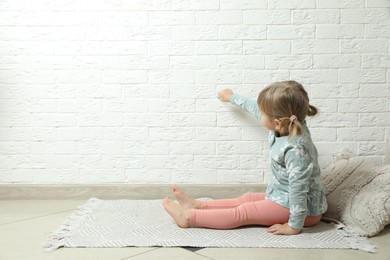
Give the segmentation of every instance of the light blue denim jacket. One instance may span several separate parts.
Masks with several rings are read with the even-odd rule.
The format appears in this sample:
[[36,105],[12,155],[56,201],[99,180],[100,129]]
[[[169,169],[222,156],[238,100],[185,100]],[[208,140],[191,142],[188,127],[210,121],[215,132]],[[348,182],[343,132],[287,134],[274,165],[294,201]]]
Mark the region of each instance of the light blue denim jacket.
[[[323,214],[327,209],[327,203],[325,194],[320,179],[320,168],[318,162],[318,153],[316,148],[312,141],[310,133],[305,121],[303,124],[303,134],[292,138],[288,136],[278,137],[278,133],[270,131],[269,136],[270,163],[271,171],[266,192],[266,198],[290,209],[290,215],[288,225],[293,228],[300,229],[303,227],[306,216],[317,216]],[[262,117],[256,101],[234,94],[231,99],[231,103],[250,113],[259,119]]]

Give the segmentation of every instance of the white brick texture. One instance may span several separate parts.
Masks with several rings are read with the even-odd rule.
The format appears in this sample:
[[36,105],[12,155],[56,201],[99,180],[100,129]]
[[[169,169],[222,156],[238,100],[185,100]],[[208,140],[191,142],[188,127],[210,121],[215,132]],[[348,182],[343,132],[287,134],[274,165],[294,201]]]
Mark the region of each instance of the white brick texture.
[[274,81],[293,79],[303,83],[309,93],[312,104],[320,107],[320,115],[308,121],[320,154],[320,163],[323,168],[345,147],[380,164],[385,163],[386,144],[390,142],[390,3],[385,0],[290,0],[118,0],[114,1],[68,0],[0,0],[0,183],[48,184],[172,183],[221,184],[232,183],[264,183],[269,173],[267,131],[261,127],[259,121],[229,104],[216,100],[217,90],[228,88],[255,99],[262,88]]

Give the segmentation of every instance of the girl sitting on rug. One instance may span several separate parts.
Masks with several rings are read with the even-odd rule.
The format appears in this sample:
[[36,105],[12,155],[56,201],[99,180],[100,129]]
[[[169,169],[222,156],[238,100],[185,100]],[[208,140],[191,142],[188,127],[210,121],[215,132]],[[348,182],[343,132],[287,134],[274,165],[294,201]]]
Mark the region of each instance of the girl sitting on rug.
[[192,198],[175,185],[173,185],[173,191],[179,205],[166,197],[163,202],[164,208],[173,218],[179,227],[183,228],[194,227],[203,227],[217,229],[230,229],[247,225],[258,225],[269,226],[268,231],[274,234],[292,235],[299,234],[303,227],[317,224],[320,220],[322,215],[327,209],[326,197],[320,182],[320,170],[318,162],[318,154],[305,120],[306,116],[313,116],[317,114],[317,108],[309,104],[308,94],[300,83],[293,81],[287,81],[273,83],[260,92],[257,102],[234,93],[229,88],[218,92],[220,100],[236,105],[260,119],[264,127],[270,130],[269,137],[271,175],[267,187],[266,193],[248,193],[240,197],[232,199],[212,200],[200,201]]

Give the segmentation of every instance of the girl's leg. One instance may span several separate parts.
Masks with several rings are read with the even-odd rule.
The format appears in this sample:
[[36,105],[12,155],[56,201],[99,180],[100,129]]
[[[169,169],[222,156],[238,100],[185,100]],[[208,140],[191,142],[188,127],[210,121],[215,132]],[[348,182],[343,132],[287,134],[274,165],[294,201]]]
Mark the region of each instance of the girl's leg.
[[[276,224],[288,223],[290,213],[289,209],[269,200],[261,200],[254,202],[246,202],[234,208],[201,210],[191,209],[189,213],[189,226],[196,227],[204,227],[218,229],[229,229],[247,225],[257,225],[270,226]],[[308,216],[305,221],[305,226],[309,226],[317,224],[320,220],[322,216]]]
[[[167,197],[163,201],[163,205],[165,209],[174,219],[178,226],[183,228],[192,227],[204,227],[218,229],[229,229],[241,226],[250,225],[271,225],[277,223],[285,223],[289,215],[289,210],[269,200],[264,200],[256,202],[246,202],[235,208],[209,209],[188,209],[180,205],[175,203]],[[278,206],[271,205],[270,202]]]
[[202,201],[201,200],[201,204],[200,209],[221,209],[234,208],[239,206],[245,203],[252,202],[258,202],[264,200],[266,195],[265,193],[247,193],[237,198],[229,199],[210,200]]
[[197,209],[212,209],[229,208],[236,207],[246,202],[264,200],[266,193],[249,193],[245,194],[240,197],[231,199],[213,200],[202,201],[196,200],[181,190],[177,185],[172,185],[172,189],[176,199],[183,207],[190,209],[190,208]]
[[[265,200],[254,202],[248,202],[234,208],[220,209],[210,209],[206,210],[198,209],[188,209],[172,201],[167,197],[163,202],[165,210],[172,216],[177,224],[182,228],[193,227],[205,227],[217,229],[228,229],[248,225],[259,225],[270,226],[276,224],[282,224],[288,222],[290,213],[288,208],[283,207],[276,203],[269,200]],[[311,226],[316,224],[321,221],[321,216],[307,216],[305,222],[304,226]]]
[[289,209],[281,206],[273,201],[267,200],[261,200],[254,202],[246,202],[234,208],[200,210],[194,209],[190,209],[189,221],[189,225],[193,227],[204,227],[216,229],[229,229],[247,225],[259,225],[270,226],[274,224],[280,224],[288,222],[289,216]]

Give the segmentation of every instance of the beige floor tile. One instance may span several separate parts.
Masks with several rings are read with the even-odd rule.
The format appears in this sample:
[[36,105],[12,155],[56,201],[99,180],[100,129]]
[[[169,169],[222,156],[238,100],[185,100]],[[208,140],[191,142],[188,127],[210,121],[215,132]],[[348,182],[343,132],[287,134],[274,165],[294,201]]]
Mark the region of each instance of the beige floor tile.
[[57,259],[61,260],[65,259],[74,260],[96,260],[103,259],[101,260],[111,259],[109,260],[123,259],[149,251],[154,250],[154,248],[114,248],[96,249],[92,248],[82,249],[81,248],[73,249],[66,248],[59,249],[53,252],[45,252],[42,246],[47,241],[49,234],[58,228],[70,214],[71,212],[54,214],[48,216],[38,217],[32,219],[0,225],[0,260],[32,260]]
[[390,260],[388,256],[367,253],[354,250],[328,250],[310,249],[306,250],[300,249],[274,249],[262,248],[256,249],[252,248],[248,249],[240,248],[223,249],[211,248],[206,248],[195,253],[217,260],[244,259],[249,260],[256,259],[279,260],[333,260],[337,259],[348,260]]
[[310,260],[314,259],[318,260],[322,259],[323,254],[322,250],[301,250],[279,249],[257,248],[207,248],[198,251],[195,253],[217,260],[230,260],[241,259],[250,260],[254,259],[281,260]]
[[[210,259],[210,258],[203,256],[197,254],[182,248],[159,248],[159,249],[144,253],[128,259],[131,260],[148,260],[159,259],[164,260],[162,259],[177,260],[203,260]],[[245,258],[240,258],[243,259]]]
[[86,202],[86,200],[46,200],[42,201],[32,200],[0,200],[0,225],[8,223],[37,217],[65,211],[71,211],[75,209],[79,206]]
[[388,225],[382,232],[375,236],[376,237],[371,238],[372,242],[376,244],[380,249],[380,251],[383,251],[388,252],[388,259],[390,260],[390,225]]

